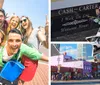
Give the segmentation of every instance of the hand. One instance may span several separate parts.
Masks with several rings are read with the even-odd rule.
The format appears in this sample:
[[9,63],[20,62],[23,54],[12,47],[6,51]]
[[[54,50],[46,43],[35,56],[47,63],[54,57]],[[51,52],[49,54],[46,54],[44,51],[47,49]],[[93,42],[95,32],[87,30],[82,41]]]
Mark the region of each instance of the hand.
[[16,16],[15,13],[12,13],[10,16],[7,12],[6,14],[6,18],[10,19],[12,16]]

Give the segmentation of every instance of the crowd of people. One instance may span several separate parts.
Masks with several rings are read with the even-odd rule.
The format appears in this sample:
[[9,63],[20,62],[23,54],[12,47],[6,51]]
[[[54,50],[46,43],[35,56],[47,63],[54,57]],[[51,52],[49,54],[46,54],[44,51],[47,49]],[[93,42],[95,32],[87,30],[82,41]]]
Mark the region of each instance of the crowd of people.
[[97,77],[96,75],[96,77],[91,74],[87,73],[84,74],[80,73],[79,73],[72,75],[73,74],[69,72],[63,73],[59,73],[55,72],[51,74],[51,80],[54,81],[61,81],[74,80],[81,80],[94,79],[99,79],[100,77]]
[[[0,8],[0,70],[2,70],[5,64],[11,60],[17,60],[17,59],[18,56],[20,56],[19,60],[25,67],[25,68],[21,74],[15,82],[19,83],[17,84],[20,85],[24,85],[24,82],[31,81],[33,78],[35,74],[38,64],[38,60],[42,60],[48,62],[48,57],[44,54],[40,52],[39,52],[38,48],[39,50],[39,45],[43,45],[44,47],[48,49],[48,29],[49,25],[48,27],[48,21],[46,17],[46,24],[43,28],[39,27],[39,29],[37,29],[33,28],[32,23],[29,18],[30,17],[24,16],[23,15],[20,19],[20,17],[14,14],[15,15],[10,16],[10,19],[8,20],[4,9]],[[4,85],[6,85],[4,84],[9,85],[5,83],[7,83],[11,84],[8,80],[1,78],[0,77],[0,83],[1,81]],[[15,85],[17,85],[14,82],[12,83]],[[18,55],[17,57],[16,56],[17,55]]]

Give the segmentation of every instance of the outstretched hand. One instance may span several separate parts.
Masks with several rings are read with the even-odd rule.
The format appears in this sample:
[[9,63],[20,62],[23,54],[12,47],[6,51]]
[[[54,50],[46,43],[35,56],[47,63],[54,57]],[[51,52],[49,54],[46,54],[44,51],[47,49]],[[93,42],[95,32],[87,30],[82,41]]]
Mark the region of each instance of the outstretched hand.
[[15,13],[12,13],[10,16],[7,12],[6,15],[6,19],[10,19],[12,16],[16,16]]

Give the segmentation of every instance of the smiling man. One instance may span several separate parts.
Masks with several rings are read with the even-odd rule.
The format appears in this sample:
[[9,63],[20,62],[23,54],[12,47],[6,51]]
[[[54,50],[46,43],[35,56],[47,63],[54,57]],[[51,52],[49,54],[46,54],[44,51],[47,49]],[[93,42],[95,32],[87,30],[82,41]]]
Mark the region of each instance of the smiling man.
[[17,29],[12,29],[14,30],[10,30],[7,37],[7,43],[3,49],[2,47],[2,51],[0,53],[0,66],[3,67],[5,63],[9,61],[10,60],[17,60],[18,58],[18,56],[20,56],[19,61],[21,61],[22,55],[24,55],[33,60],[39,60],[48,61],[48,57],[43,54],[39,52],[34,48],[32,48],[22,43],[22,36],[21,32]]
[[[14,57],[19,51],[20,58],[22,55],[25,55],[29,57],[30,59],[35,60],[41,60],[48,61],[48,57],[39,52],[34,48],[32,48],[22,43],[22,36],[21,32],[17,29],[12,29],[14,30],[9,31],[7,39],[7,44],[4,48],[9,58],[10,56],[12,60],[13,59],[17,59]],[[4,51],[3,53],[3,57],[5,55]]]

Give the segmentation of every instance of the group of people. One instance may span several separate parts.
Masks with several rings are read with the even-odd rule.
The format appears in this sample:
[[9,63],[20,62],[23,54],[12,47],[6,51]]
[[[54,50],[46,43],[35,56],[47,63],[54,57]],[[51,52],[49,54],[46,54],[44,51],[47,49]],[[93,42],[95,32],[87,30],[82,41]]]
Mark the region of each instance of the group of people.
[[20,19],[19,16],[14,15],[10,17],[10,20],[6,20],[6,14],[4,10],[4,9],[1,8],[0,11],[0,63],[1,71],[3,67],[9,60],[14,59],[16,60],[17,58],[15,56],[16,54],[20,55],[20,58],[19,58],[21,62],[25,67],[25,68],[22,73],[19,77],[18,80],[18,84],[24,85],[24,82],[32,80],[35,74],[38,64],[38,60],[39,60],[47,61],[48,63],[48,57],[44,54],[40,52],[39,52],[38,48],[39,50],[39,45],[41,44],[46,48],[48,49],[48,21],[46,18],[46,26],[43,28],[35,29],[32,27],[32,23],[28,17],[24,16],[23,15]]

